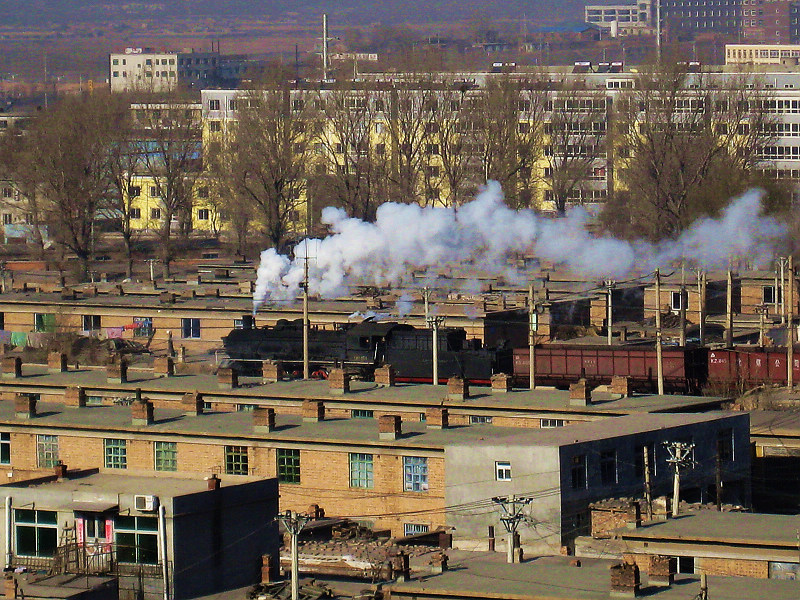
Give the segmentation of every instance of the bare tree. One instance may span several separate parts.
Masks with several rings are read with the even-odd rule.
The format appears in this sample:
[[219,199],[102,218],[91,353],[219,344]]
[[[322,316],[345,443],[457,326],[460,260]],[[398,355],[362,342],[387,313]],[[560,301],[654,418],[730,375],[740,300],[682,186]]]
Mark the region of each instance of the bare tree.
[[605,221],[612,225],[620,225],[619,214],[628,214],[628,232],[656,239],[674,237],[698,217],[714,213],[734,194],[739,192],[756,174],[756,169],[765,159],[764,150],[775,137],[774,116],[769,112],[770,94],[755,77],[745,77],[713,80],[713,74],[689,73],[683,65],[662,66],[658,69],[644,71],[635,79],[634,88],[621,96],[617,102],[615,132],[621,187],[607,207]]
[[149,97],[133,106],[136,132],[141,145],[139,174],[146,177],[155,189],[155,195],[160,198],[162,213],[158,231],[159,251],[164,277],[170,277],[170,264],[174,257],[173,221],[177,222],[181,231],[186,234],[191,223],[191,213],[195,184],[202,171],[200,106],[177,94],[165,97]]

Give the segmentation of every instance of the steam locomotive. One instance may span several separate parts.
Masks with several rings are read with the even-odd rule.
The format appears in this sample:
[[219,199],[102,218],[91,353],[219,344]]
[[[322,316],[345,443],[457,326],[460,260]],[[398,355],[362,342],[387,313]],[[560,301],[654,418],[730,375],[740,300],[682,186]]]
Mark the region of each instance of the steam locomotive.
[[[333,330],[312,328],[309,332],[309,357],[312,370],[324,373],[327,369],[337,366],[357,371],[368,378],[374,373],[374,368],[390,363],[396,372],[396,381],[415,382],[431,382],[433,370],[433,331],[394,322],[382,322],[369,319],[359,323],[343,325]],[[303,360],[303,320],[279,320],[275,326],[253,327],[253,319],[245,319],[243,328],[233,330],[222,339],[226,354],[242,368],[264,360],[282,361],[287,369],[300,368]],[[479,340],[467,338],[464,329],[443,327],[438,330],[438,376],[441,384],[454,375],[478,384],[489,384],[492,373],[512,373],[512,354],[509,348],[484,348]]]

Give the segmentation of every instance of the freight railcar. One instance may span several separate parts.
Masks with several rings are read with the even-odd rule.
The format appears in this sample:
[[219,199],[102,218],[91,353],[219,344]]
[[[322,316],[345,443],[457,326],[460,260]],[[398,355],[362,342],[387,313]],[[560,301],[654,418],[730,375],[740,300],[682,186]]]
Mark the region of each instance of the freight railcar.
[[[748,349],[740,348],[735,350],[727,349],[716,349],[708,351],[708,383],[713,386],[734,387],[746,389],[762,385],[787,385],[787,348],[758,348]],[[795,382],[800,381],[800,355],[795,355],[793,362],[793,378]]]
[[[657,390],[657,360],[655,347],[627,346],[603,346],[547,344],[536,346],[534,376],[538,384],[564,387],[584,377],[590,385],[610,384],[612,376],[628,376],[633,389],[650,392]],[[708,377],[707,350],[700,348],[685,348],[665,347],[661,350],[665,391],[673,393],[699,393]],[[513,350],[513,373],[517,384],[527,386],[529,382],[529,348],[522,348]]]

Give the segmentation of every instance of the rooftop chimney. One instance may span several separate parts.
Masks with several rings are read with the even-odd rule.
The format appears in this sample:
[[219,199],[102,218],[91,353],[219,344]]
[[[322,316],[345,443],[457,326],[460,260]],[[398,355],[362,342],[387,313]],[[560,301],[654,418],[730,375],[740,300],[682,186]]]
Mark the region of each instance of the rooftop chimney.
[[169,377],[174,376],[175,372],[174,361],[172,357],[166,356],[162,357],[156,357],[154,360],[154,374],[159,377]]
[[154,410],[153,403],[145,399],[136,399],[131,405],[132,425],[137,426],[143,426],[152,425],[154,421]]
[[304,400],[302,406],[302,417],[304,422],[318,422],[324,420],[325,416],[325,410],[324,403],[320,401],[308,400]]
[[256,406],[253,410],[253,428],[255,432],[265,433],[269,433],[275,430],[275,410],[272,408]]
[[577,382],[570,385],[569,392],[569,402],[571,406],[586,406],[591,404],[591,390],[587,384],[586,380],[582,378]]
[[15,416],[20,419],[31,419],[37,417],[37,401],[30,396],[16,393],[14,399]]
[[617,597],[634,597],[638,595],[640,587],[640,575],[638,565],[629,563],[619,563],[610,567],[611,583],[611,595]]
[[283,365],[281,362],[269,360],[262,361],[262,383],[266,384],[269,383],[275,383],[279,381],[283,378]]
[[239,387],[238,374],[233,368],[219,368],[217,372],[217,380],[218,388],[223,389],[235,389]]
[[127,362],[122,358],[119,363],[114,363],[107,365],[106,369],[107,379],[107,383],[116,383],[118,384],[127,383],[128,379],[128,375],[127,371],[128,367]]
[[449,416],[448,409],[443,407],[431,407],[426,409],[426,427],[429,429],[444,429],[449,427]]
[[67,358],[66,354],[57,352],[50,352],[48,355],[48,371],[51,373],[67,372]]
[[74,408],[81,408],[86,406],[86,394],[84,388],[77,386],[66,386],[64,392],[64,403],[65,407]]
[[204,403],[202,395],[198,392],[190,392],[184,394],[181,399],[181,409],[188,415],[202,415],[204,411]]
[[342,369],[332,369],[329,374],[328,380],[330,393],[334,395],[342,395],[350,392],[350,376]]
[[674,577],[677,570],[677,558],[669,556],[659,555],[650,555],[649,562],[648,576],[650,585],[658,587],[670,587],[674,582]]
[[67,478],[67,466],[63,462],[59,460],[54,466],[54,473],[57,479],[61,481]]
[[212,474],[212,475],[206,478],[207,484],[207,489],[210,491],[219,490],[221,485],[221,480],[216,474]]
[[612,376],[610,387],[610,393],[620,398],[629,397],[631,396],[629,377],[625,376],[620,376]]
[[502,393],[509,393],[512,389],[512,378],[510,375],[503,373],[499,373],[491,376],[491,388],[493,394]]
[[10,356],[12,357],[3,357],[0,364],[2,367],[2,379],[10,379],[22,377],[22,362],[20,357]]
[[395,440],[402,436],[402,423],[400,415],[382,415],[378,417],[379,433],[379,440]]
[[449,400],[462,401],[469,397],[469,385],[468,381],[456,376],[455,376],[448,379],[447,388],[447,397]]
[[395,386],[395,372],[392,365],[384,365],[384,366],[376,369],[374,375],[375,382],[378,386],[385,387],[390,387]]

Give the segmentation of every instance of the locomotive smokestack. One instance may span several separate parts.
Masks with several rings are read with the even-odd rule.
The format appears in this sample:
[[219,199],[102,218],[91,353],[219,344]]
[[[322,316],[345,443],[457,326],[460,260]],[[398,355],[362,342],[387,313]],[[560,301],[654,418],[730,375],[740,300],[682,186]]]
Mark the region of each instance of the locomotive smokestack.
[[242,329],[247,330],[255,328],[255,315],[243,315],[242,320]]

